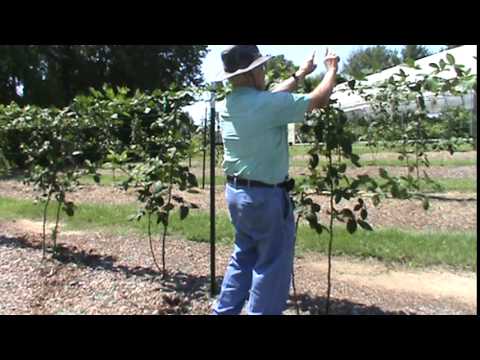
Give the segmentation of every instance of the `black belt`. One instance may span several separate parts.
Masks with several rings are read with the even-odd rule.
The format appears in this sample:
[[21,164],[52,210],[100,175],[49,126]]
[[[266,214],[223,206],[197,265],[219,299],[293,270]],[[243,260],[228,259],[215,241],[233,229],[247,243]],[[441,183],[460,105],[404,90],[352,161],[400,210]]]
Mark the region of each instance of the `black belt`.
[[236,186],[257,187],[261,187],[274,188],[278,187],[287,189],[287,191],[292,191],[295,185],[294,179],[290,179],[282,183],[276,184],[267,184],[259,181],[243,179],[238,177],[231,176],[227,176],[227,180],[229,184]]

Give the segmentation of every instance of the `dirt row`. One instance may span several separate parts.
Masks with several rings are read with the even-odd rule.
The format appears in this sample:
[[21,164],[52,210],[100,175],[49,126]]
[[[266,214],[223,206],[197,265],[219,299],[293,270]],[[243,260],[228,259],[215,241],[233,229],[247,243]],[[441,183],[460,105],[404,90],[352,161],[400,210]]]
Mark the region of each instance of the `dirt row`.
[[[467,160],[477,160],[477,152],[473,151],[457,152],[452,155],[447,151],[439,151],[435,152],[426,152],[429,161],[438,161]],[[360,163],[375,160],[397,160],[399,156],[399,153],[389,152],[381,152],[377,154],[373,153],[368,153],[359,155],[360,159]],[[308,161],[309,157],[308,155],[298,155],[293,157],[294,160],[301,160]]]
[[[425,170],[428,176],[433,179],[471,179],[473,185],[476,183],[477,169],[475,166],[442,167],[443,166],[432,166],[432,167],[420,169],[420,176],[424,177],[423,170]],[[367,167],[355,168],[348,168],[346,172],[346,176],[354,178],[359,175],[368,175],[371,177],[379,177],[379,166],[365,166]],[[383,168],[392,176],[406,176],[409,174],[408,169],[400,167],[387,166]],[[303,167],[293,166],[291,172],[291,176],[296,176],[308,174],[308,170]],[[416,172],[410,174],[414,177],[416,176]]]

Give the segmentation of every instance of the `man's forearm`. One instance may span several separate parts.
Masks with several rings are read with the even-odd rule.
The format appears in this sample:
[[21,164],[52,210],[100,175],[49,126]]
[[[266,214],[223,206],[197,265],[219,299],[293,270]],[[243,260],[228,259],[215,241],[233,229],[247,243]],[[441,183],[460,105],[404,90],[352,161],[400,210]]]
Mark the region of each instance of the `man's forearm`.
[[308,112],[314,111],[314,109],[326,107],[329,103],[330,98],[334,88],[336,84],[336,76],[337,78],[336,70],[329,70],[325,75],[321,83],[316,87],[312,93],[310,93],[311,99],[310,108],[309,106]]
[[273,93],[282,92],[292,92],[296,90],[298,85],[298,82],[304,80],[305,76],[302,72],[298,71],[295,74],[298,80],[298,81],[293,78],[295,77],[292,76],[286,80],[285,80],[276,86],[275,87],[272,91]]

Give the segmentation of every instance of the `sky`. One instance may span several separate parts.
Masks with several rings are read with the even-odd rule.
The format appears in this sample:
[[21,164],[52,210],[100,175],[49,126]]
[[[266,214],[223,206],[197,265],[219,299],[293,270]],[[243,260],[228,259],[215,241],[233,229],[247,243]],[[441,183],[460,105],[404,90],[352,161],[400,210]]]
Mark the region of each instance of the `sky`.
[[[347,59],[351,52],[357,49],[370,47],[375,45],[258,45],[261,53],[265,55],[284,55],[286,59],[292,61],[295,65],[299,66],[316,51],[316,63],[319,65],[316,70],[312,75],[317,75],[324,71],[324,67],[322,61],[327,47],[335,51],[341,60],[340,71],[342,70],[343,64]],[[217,75],[222,69],[221,52],[229,45],[209,45],[209,51],[202,64],[202,72],[207,83],[214,81]],[[187,108],[187,110],[194,119],[196,123],[200,123],[205,116],[206,103],[198,103]],[[432,53],[436,53],[445,48],[445,45],[425,45]],[[387,45],[387,48],[396,50],[400,53],[404,45]],[[223,104],[218,104],[218,110],[221,110]]]

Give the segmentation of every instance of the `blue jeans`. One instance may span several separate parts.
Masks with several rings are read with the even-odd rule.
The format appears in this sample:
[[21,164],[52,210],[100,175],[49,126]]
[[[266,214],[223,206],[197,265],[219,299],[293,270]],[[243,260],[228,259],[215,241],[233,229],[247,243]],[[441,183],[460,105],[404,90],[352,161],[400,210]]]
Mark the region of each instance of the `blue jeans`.
[[226,197],[232,222],[236,229],[234,251],[229,263],[223,282],[220,295],[212,313],[220,315],[239,315],[244,305],[248,299],[248,315],[280,315],[285,310],[289,292],[293,265],[295,238],[295,229],[293,207],[288,192],[283,188],[237,187],[226,185]]

